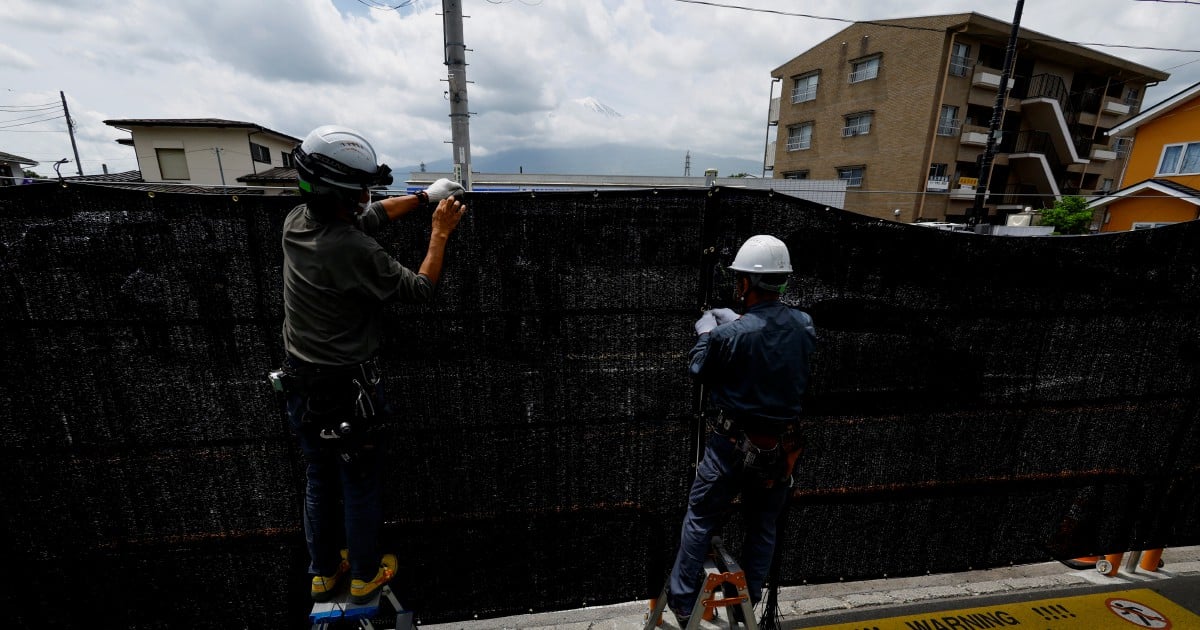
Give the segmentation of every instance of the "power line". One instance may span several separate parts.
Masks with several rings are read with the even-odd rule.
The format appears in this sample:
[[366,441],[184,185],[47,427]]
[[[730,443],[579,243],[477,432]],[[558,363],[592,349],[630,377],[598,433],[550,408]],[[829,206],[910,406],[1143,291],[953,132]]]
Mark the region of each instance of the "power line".
[[[715,2],[707,0],[674,0],[675,2],[719,8],[723,8],[793,17],[797,17],[851,24],[863,24],[881,27],[930,32],[944,33],[945,29],[941,28],[899,24],[867,20],[858,20],[778,10],[744,6]],[[1189,49],[1089,42],[1074,41],[1048,37],[1023,37],[1028,41],[1057,42],[1085,46],[1104,47],[1173,52],[1200,53],[1200,49]],[[1187,2],[1191,4],[1200,4],[1200,2]]]
[[0,130],[8,129],[14,127],[24,126],[57,120],[63,116],[60,114],[52,116],[36,120],[0,126]]

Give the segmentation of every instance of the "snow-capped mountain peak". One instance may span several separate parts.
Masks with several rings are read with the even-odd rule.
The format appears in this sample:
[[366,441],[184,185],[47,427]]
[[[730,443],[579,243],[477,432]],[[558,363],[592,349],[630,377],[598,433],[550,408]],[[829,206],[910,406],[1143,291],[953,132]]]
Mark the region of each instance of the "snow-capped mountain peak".
[[621,118],[622,114],[616,110],[594,98],[589,96],[584,98],[576,99],[572,101],[587,109],[609,118]]

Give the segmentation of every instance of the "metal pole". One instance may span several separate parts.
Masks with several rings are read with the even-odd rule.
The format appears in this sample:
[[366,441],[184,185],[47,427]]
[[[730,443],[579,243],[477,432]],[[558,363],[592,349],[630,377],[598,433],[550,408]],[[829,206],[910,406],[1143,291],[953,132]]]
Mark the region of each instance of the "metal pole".
[[471,190],[471,163],[469,129],[469,113],[467,94],[466,66],[461,4],[460,0],[443,0],[445,64],[448,68],[448,79],[453,153],[452,158],[456,172],[465,190]]
[[212,150],[214,150],[217,158],[219,170],[221,181],[221,185],[224,186],[226,185],[225,178],[223,173],[223,169],[221,157],[222,148],[216,147]]
[[63,108],[65,118],[67,123],[69,135],[77,167],[77,172],[79,176],[83,175],[75,138],[74,133],[74,124],[70,116],[64,92],[60,90],[60,96]]
[[987,144],[980,165],[980,179],[975,196],[974,205],[968,214],[968,225],[973,226],[977,225],[985,212],[983,205],[987,189],[990,184],[990,171],[994,157],[1008,90],[1008,82],[1011,74],[1013,59],[1015,55],[1024,0],[1017,0],[1011,33],[1005,55],[1004,64],[991,119]]

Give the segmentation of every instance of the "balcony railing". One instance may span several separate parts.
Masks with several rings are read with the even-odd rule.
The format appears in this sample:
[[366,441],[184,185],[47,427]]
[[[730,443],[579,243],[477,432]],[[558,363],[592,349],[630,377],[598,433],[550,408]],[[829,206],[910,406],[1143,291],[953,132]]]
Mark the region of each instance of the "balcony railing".
[[1113,144],[1113,149],[1118,159],[1127,157],[1131,151],[1132,143],[1132,138],[1117,138]]
[[871,66],[849,74],[849,83],[855,83],[865,81],[877,78],[879,71],[878,66]]
[[960,77],[965,77],[969,75],[973,64],[968,57],[956,55],[951,57],[949,68],[949,75]]
[[842,137],[849,137],[868,134],[870,130],[870,123],[861,124],[849,125],[842,128]]
[[811,148],[811,137],[807,138],[799,137],[789,137],[786,146],[787,151],[791,151],[806,150]]
[[817,92],[817,86],[813,86],[811,87],[798,87],[793,89],[791,95],[791,102],[794,104],[815,100]]
[[959,134],[961,127],[960,121],[954,120],[943,120],[939,122],[937,129],[937,135],[942,136],[955,136]]

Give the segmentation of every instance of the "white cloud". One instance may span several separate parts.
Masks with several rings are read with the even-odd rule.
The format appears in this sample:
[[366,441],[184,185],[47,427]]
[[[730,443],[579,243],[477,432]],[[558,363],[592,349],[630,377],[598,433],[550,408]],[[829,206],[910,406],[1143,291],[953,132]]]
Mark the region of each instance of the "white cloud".
[[[136,167],[131,149],[112,142],[124,133],[103,125],[103,119],[141,117],[214,117],[245,120],[300,137],[319,124],[334,122],[357,127],[374,139],[384,159],[397,168],[450,157],[440,1],[424,0],[398,11],[370,10],[355,0],[118,0],[75,1],[8,0],[0,36],[0,105],[57,102],[59,89],[65,91],[77,124],[80,156],[88,173]],[[761,159],[771,70],[848,25],[842,22],[660,0],[554,0],[497,2],[464,0],[472,148],[474,155],[526,147],[572,147],[598,142],[630,143]],[[1093,0],[1089,2],[1029,3],[1022,26],[1065,40],[1195,49],[1189,26],[1200,16],[1200,6],[1121,0]],[[967,12],[979,7],[975,0],[878,0],[873,2],[733,0],[729,3],[853,20]],[[1101,51],[1174,73],[1172,80],[1150,90],[1146,100],[1153,103],[1200,79],[1199,54],[1100,47]],[[0,133],[0,149],[49,163],[71,153],[62,121],[21,131],[52,130],[48,133]],[[590,96],[622,113],[622,118],[605,118],[577,105]],[[991,4],[979,12],[1008,21],[1016,3]]]

